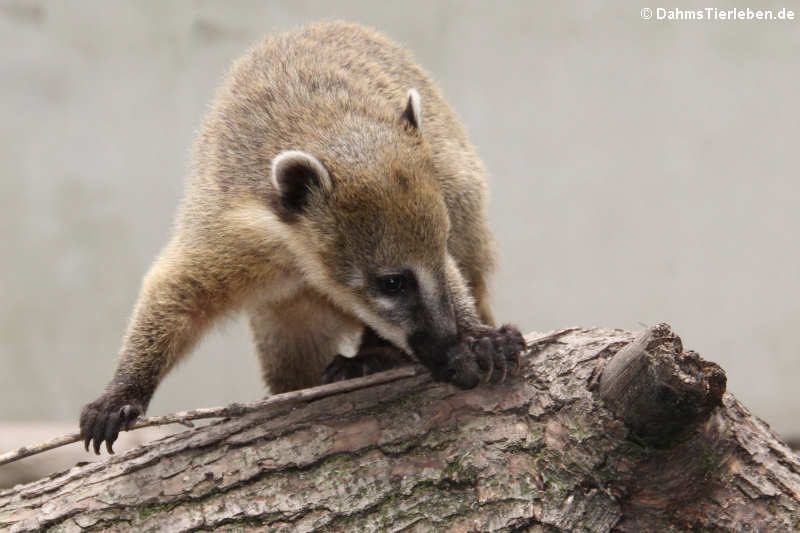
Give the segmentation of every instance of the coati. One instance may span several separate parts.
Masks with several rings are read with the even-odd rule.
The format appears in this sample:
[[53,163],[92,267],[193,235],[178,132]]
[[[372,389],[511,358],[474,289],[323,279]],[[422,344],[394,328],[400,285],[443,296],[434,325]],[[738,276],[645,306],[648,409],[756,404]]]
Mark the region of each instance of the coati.
[[233,65],[204,122],[195,145],[191,172],[172,238],[145,277],[122,347],[116,372],[101,397],[82,408],[80,427],[87,451],[91,441],[96,454],[104,440],[109,454],[120,430],[126,429],[145,411],[158,384],[220,315],[240,307],[249,314],[265,382],[274,394],[386,369],[411,357],[428,366],[434,378],[468,388],[482,381],[502,381],[517,362],[525,341],[514,326],[495,327],[488,300],[487,279],[493,264],[492,242],[485,218],[485,170],[439,90],[405,50],[370,29],[343,23],[323,23],[265,39]]

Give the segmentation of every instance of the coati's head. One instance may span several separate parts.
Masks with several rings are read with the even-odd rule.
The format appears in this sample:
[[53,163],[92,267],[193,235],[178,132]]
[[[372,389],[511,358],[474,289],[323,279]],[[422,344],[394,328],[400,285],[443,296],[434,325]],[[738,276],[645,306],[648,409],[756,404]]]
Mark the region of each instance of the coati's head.
[[[447,280],[447,241],[450,224],[447,209],[436,179],[431,151],[421,132],[421,106],[419,94],[413,88],[408,94],[405,110],[400,105],[394,120],[371,132],[357,131],[347,132],[322,154],[293,150],[280,153],[272,161],[272,207],[292,237],[288,243],[309,281],[341,307],[357,316],[383,337],[409,352],[442,350],[455,342],[457,333],[452,296]],[[347,150],[368,150],[370,154],[349,158]]]

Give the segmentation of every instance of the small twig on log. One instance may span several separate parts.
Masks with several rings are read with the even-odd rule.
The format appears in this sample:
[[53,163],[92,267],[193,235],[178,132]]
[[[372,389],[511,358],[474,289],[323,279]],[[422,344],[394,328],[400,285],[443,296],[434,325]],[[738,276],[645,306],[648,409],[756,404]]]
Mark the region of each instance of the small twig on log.
[[551,333],[528,339],[526,336],[525,341],[528,349],[548,344],[557,340],[561,337],[567,334],[582,329],[578,327],[572,327],[554,331]]
[[[192,427],[191,420],[240,416],[244,414],[272,407],[295,403],[308,402],[317,399],[421,375],[426,370],[421,365],[414,365],[397,368],[363,377],[275,395],[250,403],[235,403],[222,407],[202,408],[165,415],[146,418],[135,423],[129,430],[176,423]],[[0,455],[0,466],[14,461],[82,440],[81,434],[76,432],[34,445],[22,447]]]
[[[236,403],[221,407],[202,408],[160,416],[151,417],[139,420],[128,431],[142,428],[176,423],[193,428],[192,420],[230,417],[237,416],[271,407],[295,403],[300,403],[370,387],[419,375],[426,371],[421,365],[412,365],[398,368],[362,377],[270,396],[258,401],[244,404]],[[79,432],[58,437],[46,442],[19,448],[0,455],[0,465],[2,465],[82,440]],[[562,336],[580,328],[567,328],[542,336],[526,340],[527,347],[532,348],[552,342]]]

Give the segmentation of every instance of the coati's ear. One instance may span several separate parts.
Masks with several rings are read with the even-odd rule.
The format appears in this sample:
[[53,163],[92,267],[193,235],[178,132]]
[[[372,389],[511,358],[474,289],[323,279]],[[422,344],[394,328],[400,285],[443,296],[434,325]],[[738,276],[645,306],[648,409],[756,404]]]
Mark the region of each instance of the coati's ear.
[[303,151],[291,150],[280,153],[272,160],[271,169],[271,178],[275,191],[276,206],[287,219],[300,213],[306,205],[309,194],[313,188],[318,187],[326,191],[330,190],[332,186],[330,176],[327,170],[317,158]]
[[415,88],[410,88],[407,94],[407,103],[405,109],[401,115],[401,119],[407,121],[412,126],[417,129],[420,129],[422,118],[422,107],[420,94]]

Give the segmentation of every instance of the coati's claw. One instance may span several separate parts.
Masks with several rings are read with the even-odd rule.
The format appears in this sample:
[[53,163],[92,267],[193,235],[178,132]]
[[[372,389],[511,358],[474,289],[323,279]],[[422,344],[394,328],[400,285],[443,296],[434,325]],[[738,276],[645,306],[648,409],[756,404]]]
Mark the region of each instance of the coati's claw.
[[526,346],[525,340],[521,333],[516,327],[506,324],[497,330],[498,353],[504,354],[504,362],[511,363],[512,369],[512,374],[517,374],[520,366],[520,355],[525,350]]
[[518,329],[509,325],[505,325],[497,329],[488,328],[474,333],[448,352],[446,368],[436,373],[436,378],[445,381],[451,382],[463,388],[472,388],[480,382],[503,383],[509,373],[516,374],[519,368],[519,357],[525,346],[524,340]]
[[143,413],[143,409],[138,405],[130,403],[124,403],[120,406],[120,399],[112,395],[104,395],[97,400],[85,406],[82,411],[80,419],[80,428],[86,451],[88,452],[90,443],[95,454],[99,455],[101,445],[105,440],[107,452],[113,454],[113,444],[117,439],[119,432],[130,428],[138,417]]
[[488,338],[484,337],[478,340],[474,340],[471,344],[473,353],[479,368],[481,371],[485,372],[483,379],[484,383],[490,382],[496,366],[494,360],[494,356],[492,343]]
[[[447,353],[446,359],[447,363],[445,367],[432,370],[435,379],[452,383],[461,388],[468,389],[473,388],[485,379],[481,375],[491,373],[492,358],[491,357],[479,359],[471,349],[469,342],[462,342],[452,347]],[[482,371],[480,364],[485,365],[486,370]]]

